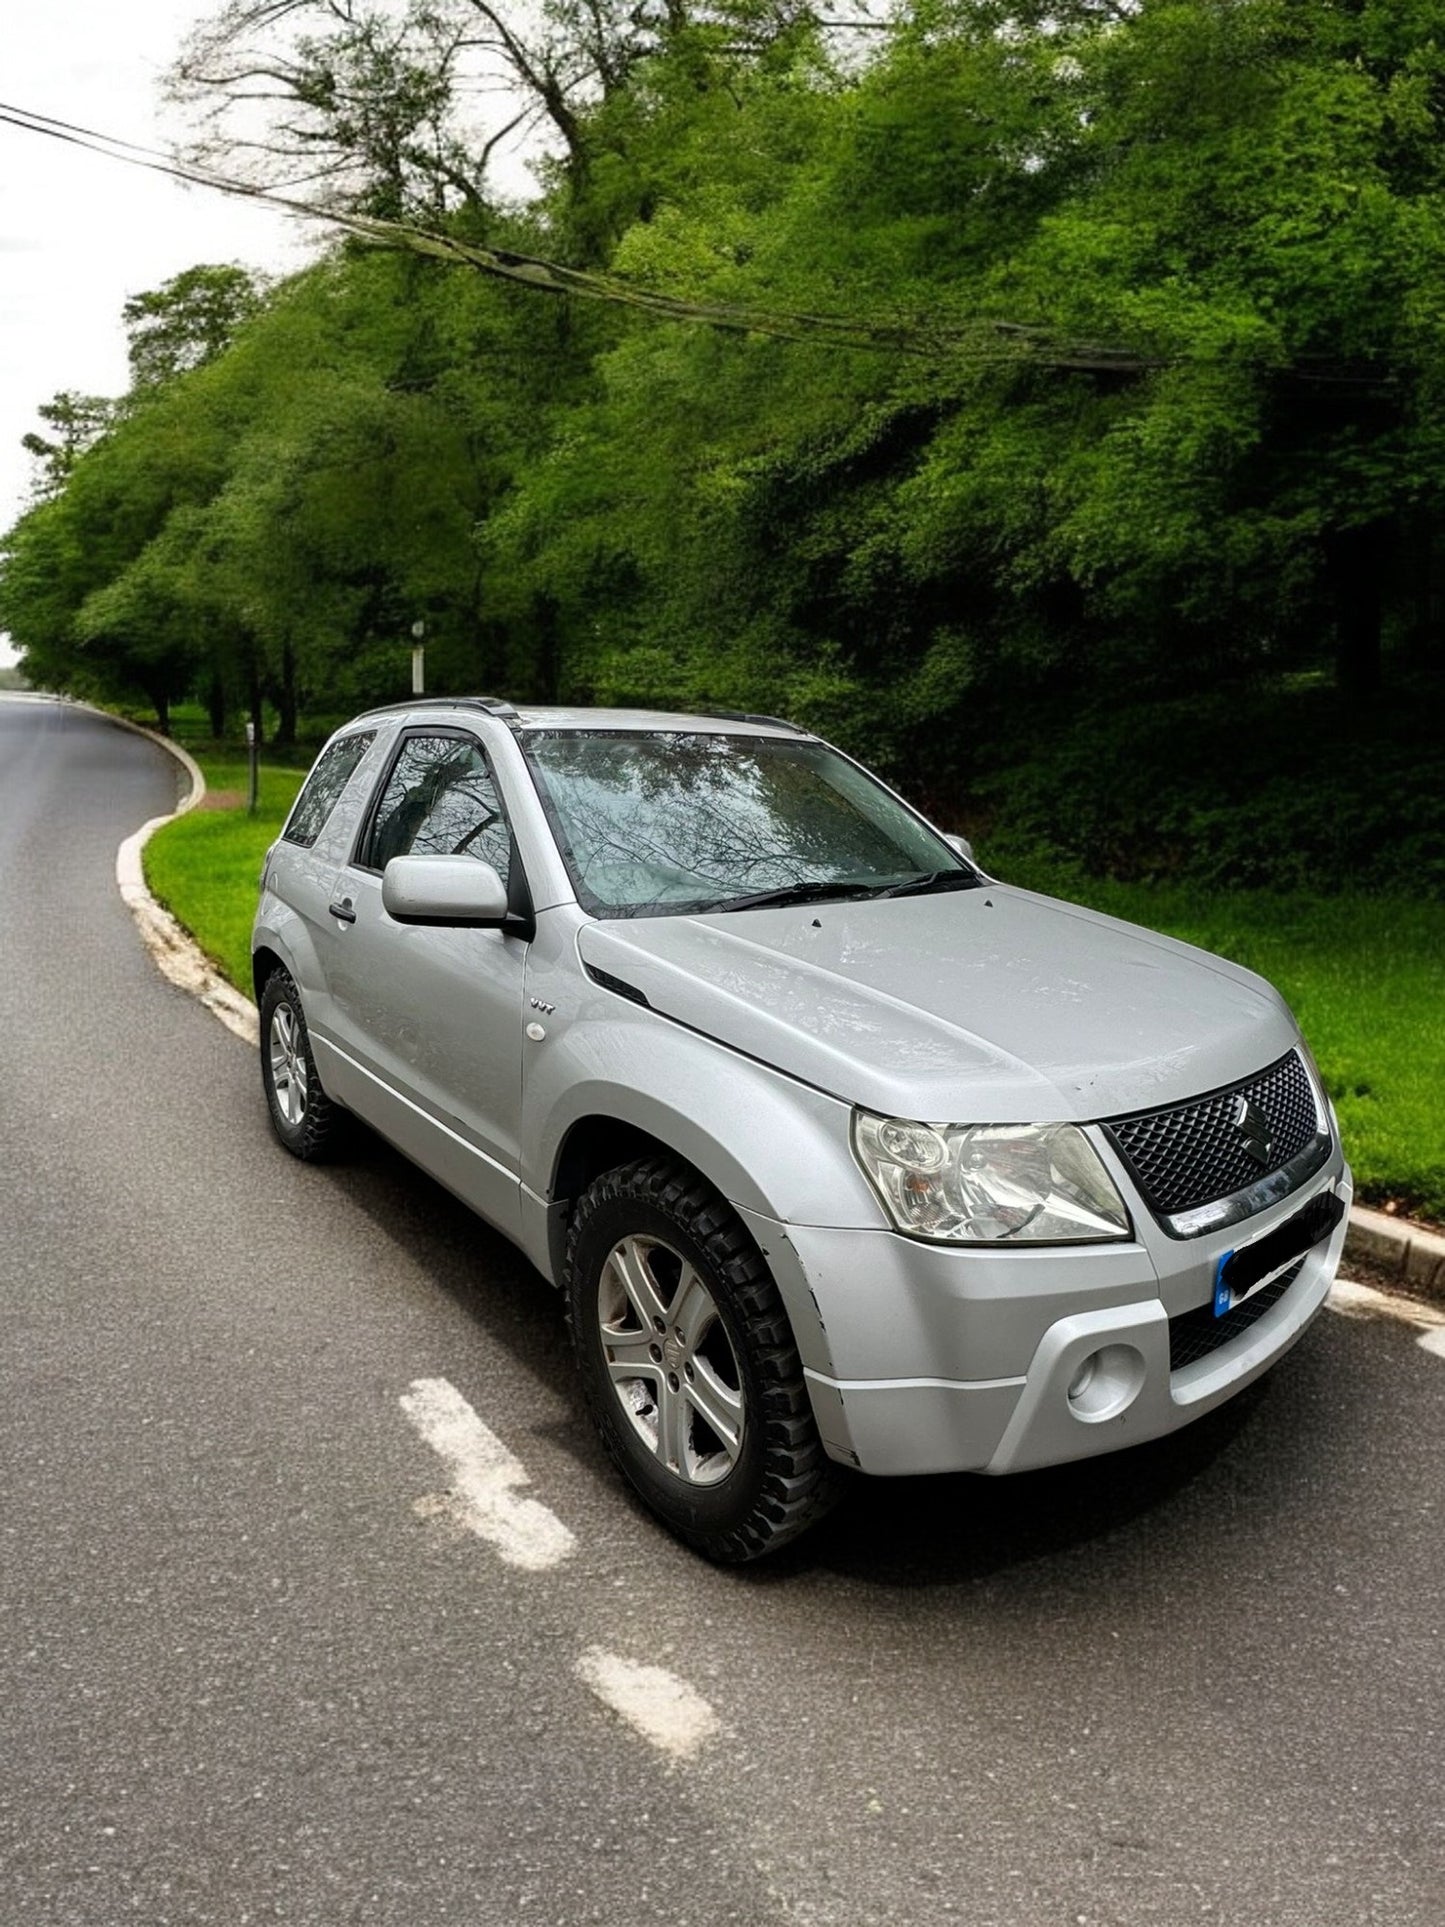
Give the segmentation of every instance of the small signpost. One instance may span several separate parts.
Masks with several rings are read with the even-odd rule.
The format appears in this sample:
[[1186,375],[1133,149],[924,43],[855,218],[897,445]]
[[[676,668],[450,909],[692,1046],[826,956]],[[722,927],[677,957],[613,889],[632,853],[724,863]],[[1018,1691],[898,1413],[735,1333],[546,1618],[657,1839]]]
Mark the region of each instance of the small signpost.
[[412,654],[412,694],[418,696],[425,694],[425,672],[424,668],[425,650],[424,640],[426,628],[424,620],[417,620],[411,626],[411,634],[413,639]]

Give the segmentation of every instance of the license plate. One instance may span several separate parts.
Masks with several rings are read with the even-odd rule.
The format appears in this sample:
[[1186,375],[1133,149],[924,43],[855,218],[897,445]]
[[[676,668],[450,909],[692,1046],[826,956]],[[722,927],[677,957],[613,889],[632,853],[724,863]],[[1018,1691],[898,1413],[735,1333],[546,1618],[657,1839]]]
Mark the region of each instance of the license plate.
[[1345,1215],[1345,1205],[1337,1193],[1320,1193],[1302,1210],[1259,1239],[1223,1254],[1217,1264],[1212,1308],[1217,1318],[1225,1315],[1319,1243],[1328,1238]]

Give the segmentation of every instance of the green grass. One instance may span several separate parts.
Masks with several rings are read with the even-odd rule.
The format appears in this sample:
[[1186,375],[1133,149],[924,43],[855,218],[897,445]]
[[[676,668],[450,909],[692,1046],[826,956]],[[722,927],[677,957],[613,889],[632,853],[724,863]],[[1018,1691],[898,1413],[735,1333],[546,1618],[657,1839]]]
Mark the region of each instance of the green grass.
[[[1351,893],[1328,897],[1101,881],[1066,866],[1022,855],[997,861],[1007,880],[1074,900],[1203,946],[1261,972],[1282,989],[1300,1019],[1336,1105],[1361,1196],[1445,1219],[1445,904]],[[250,992],[249,938],[263,854],[278,833],[304,772],[263,765],[260,807],[254,818],[244,808],[194,811],[153,837],[144,856],[148,883],[233,983]],[[234,757],[200,756],[211,789],[246,792],[246,764]]]
[[150,891],[192,932],[200,946],[232,983],[251,994],[250,935],[258,897],[260,869],[266,850],[278,834],[305,774],[304,770],[261,765],[257,814],[249,815],[244,805],[248,771],[244,760],[204,754],[198,757],[210,792],[240,792],[240,807],[194,810],[157,833],[145,848],[144,867]]

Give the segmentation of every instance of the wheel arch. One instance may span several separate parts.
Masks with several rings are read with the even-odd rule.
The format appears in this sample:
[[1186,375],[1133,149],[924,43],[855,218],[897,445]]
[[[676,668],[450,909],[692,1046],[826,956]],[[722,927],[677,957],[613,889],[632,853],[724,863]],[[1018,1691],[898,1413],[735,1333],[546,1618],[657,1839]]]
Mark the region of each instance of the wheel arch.
[[[606,1079],[586,1079],[559,1092],[536,1164],[549,1190],[523,1212],[529,1256],[559,1286],[566,1286],[569,1223],[576,1202],[603,1172],[645,1157],[661,1155],[697,1174],[729,1206],[774,1277],[806,1367],[831,1371],[831,1350],[813,1280],[804,1273],[788,1227],[815,1224],[882,1231],[882,1215],[850,1150],[846,1109],[838,1101],[746,1060],[731,1059],[724,1077],[714,1046],[699,1064],[700,1039],[661,1031],[649,1035],[647,1052],[631,1048]],[[675,1094],[711,1090],[711,1101],[683,1111]]]
[[267,945],[261,944],[252,953],[252,976],[254,1000],[259,1008],[267,981],[276,970],[284,970],[288,967],[279,952]]
[[649,1157],[665,1157],[695,1173],[726,1198],[726,1193],[713,1175],[660,1136],[613,1110],[591,1110],[575,1118],[563,1133],[556,1150],[548,1194],[548,1245],[553,1277],[559,1284],[564,1280],[566,1244],[572,1210],[589,1185],[607,1172]]

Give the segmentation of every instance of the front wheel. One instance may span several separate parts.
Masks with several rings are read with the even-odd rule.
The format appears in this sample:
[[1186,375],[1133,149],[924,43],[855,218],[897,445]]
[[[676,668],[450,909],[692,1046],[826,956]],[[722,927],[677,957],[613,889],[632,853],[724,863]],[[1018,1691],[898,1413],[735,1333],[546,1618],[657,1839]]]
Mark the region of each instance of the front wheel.
[[699,1177],[669,1160],[656,1158],[609,1172],[592,1184],[576,1207],[569,1236],[567,1271],[568,1318],[588,1403],[610,1453],[644,1501],[677,1535],[714,1560],[738,1564],[778,1548],[820,1518],[838,1496],[842,1475],[825,1455],[814,1424],[796,1346],[773,1278],[736,1217]]
[[342,1113],[324,1094],[316,1069],[297,987],[287,971],[277,968],[265,982],[260,1005],[261,1062],[262,1078],[273,1130],[285,1148],[303,1161],[319,1161],[334,1148]]

